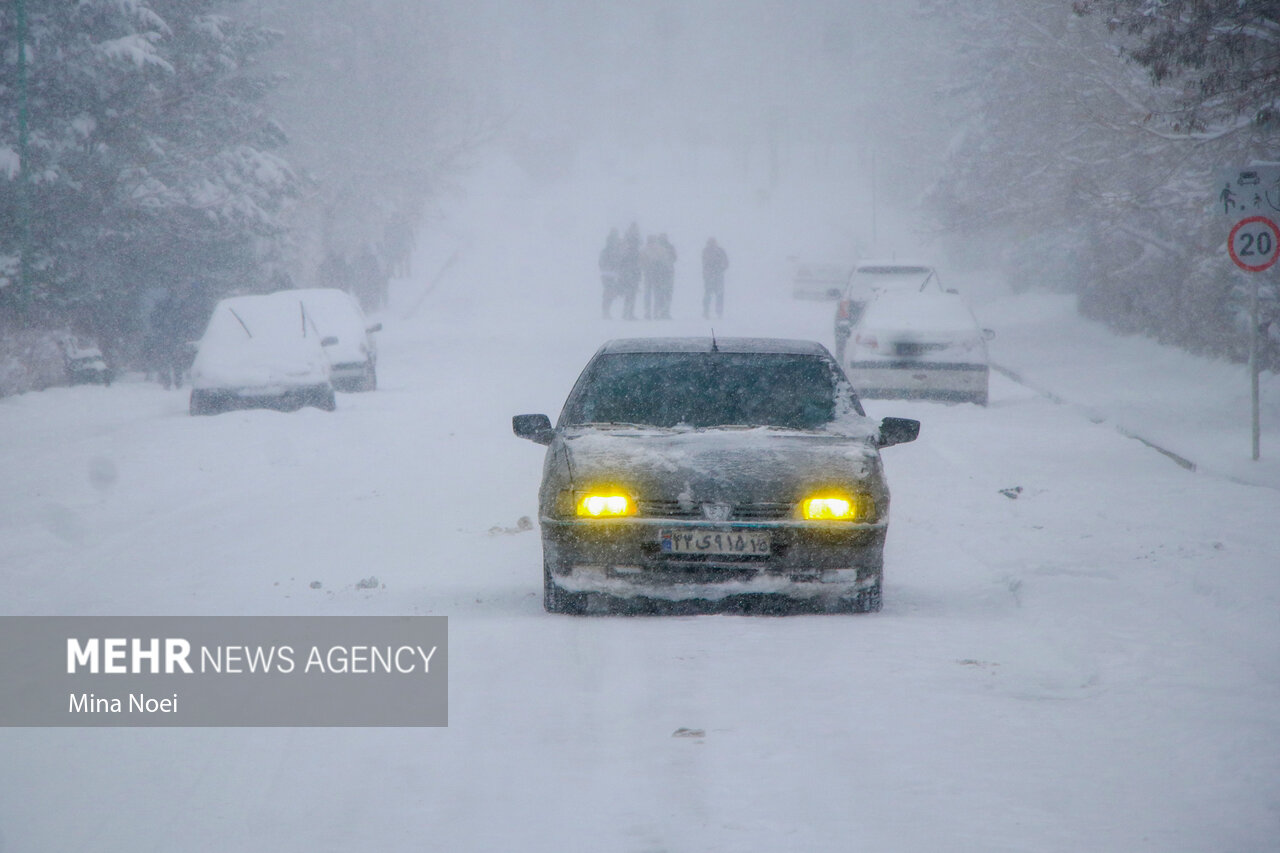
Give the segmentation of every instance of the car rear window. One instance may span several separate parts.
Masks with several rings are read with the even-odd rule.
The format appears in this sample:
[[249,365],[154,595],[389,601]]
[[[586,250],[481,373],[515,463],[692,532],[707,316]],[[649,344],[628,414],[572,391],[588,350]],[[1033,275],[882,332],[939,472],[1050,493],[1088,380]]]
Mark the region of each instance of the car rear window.
[[612,353],[599,356],[586,371],[566,403],[560,425],[596,423],[627,423],[662,427],[764,426],[798,429],[817,429],[835,419],[837,390],[833,364],[819,356],[778,353]]

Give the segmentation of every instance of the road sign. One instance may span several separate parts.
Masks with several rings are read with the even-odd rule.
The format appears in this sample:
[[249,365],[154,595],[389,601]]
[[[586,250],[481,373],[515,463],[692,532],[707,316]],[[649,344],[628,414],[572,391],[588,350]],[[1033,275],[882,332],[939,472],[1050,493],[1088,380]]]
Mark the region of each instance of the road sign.
[[1264,216],[1274,220],[1280,217],[1280,165],[1261,165],[1233,169],[1222,174],[1216,186],[1215,210],[1231,224],[1256,216]]
[[[1280,229],[1276,223],[1280,218],[1280,163],[1236,168],[1222,174],[1215,185],[1215,209],[1220,222],[1231,226],[1226,246],[1232,261],[1242,270],[1253,273],[1262,272],[1274,266],[1280,256]],[[1249,333],[1249,365],[1252,417],[1252,459],[1260,459],[1260,345],[1259,276],[1249,276],[1251,287]]]
[[1232,228],[1228,240],[1228,251],[1233,262],[1242,269],[1252,272],[1261,272],[1271,267],[1280,255],[1280,230],[1275,221],[1265,216],[1256,215],[1242,219]]

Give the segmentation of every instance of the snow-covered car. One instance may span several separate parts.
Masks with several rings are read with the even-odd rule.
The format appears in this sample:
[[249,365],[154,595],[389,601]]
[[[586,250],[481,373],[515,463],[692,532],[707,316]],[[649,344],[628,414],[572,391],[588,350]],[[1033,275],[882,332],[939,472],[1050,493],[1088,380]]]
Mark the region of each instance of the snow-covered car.
[[594,355],[575,384],[554,429],[545,414],[513,417],[515,434],[547,446],[539,500],[544,566],[544,607],[551,612],[584,613],[635,610],[670,612],[716,608],[778,610],[879,611],[889,500],[879,448],[916,439],[920,422],[895,418],[871,422],[831,354],[819,343],[770,339],[669,338],[612,340]]
[[332,339],[323,339],[297,296],[285,291],[276,294],[230,297],[216,304],[192,365],[190,411],[192,415],[215,414],[232,409],[263,408],[290,411],[310,405],[331,412],[336,406],[329,365],[323,345],[333,343]]
[[988,400],[989,368],[986,341],[995,333],[981,328],[964,299],[958,294],[946,292],[909,292],[883,292],[866,307],[853,331],[844,368],[849,380],[861,398],[902,398],[965,401],[986,405]]
[[793,297],[799,299],[834,300],[839,299],[844,291],[853,268],[851,264],[831,263],[818,263],[794,261],[792,269],[791,281]]
[[931,264],[914,261],[884,260],[864,260],[857,263],[848,277],[838,301],[834,321],[834,336],[836,357],[843,362],[844,351],[852,328],[858,321],[867,304],[881,292],[944,292],[936,270]]
[[372,391],[377,389],[377,348],[373,335],[382,329],[381,323],[369,323],[357,300],[347,292],[332,288],[314,288],[283,291],[302,300],[308,315],[324,339],[337,339],[324,348],[330,363],[332,385],[339,391]]
[[67,380],[69,384],[101,384],[109,386],[113,377],[113,372],[107,363],[101,350],[95,341],[68,334],[59,339],[59,343],[63,353]]

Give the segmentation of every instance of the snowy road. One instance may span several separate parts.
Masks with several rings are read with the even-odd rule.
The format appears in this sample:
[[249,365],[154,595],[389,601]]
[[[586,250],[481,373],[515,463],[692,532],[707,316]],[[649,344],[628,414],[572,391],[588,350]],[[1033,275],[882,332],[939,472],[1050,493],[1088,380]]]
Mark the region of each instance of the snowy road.
[[[438,614],[450,616],[450,727],[424,730],[7,730],[0,735],[0,850],[529,850],[1258,851],[1272,848],[1280,825],[1280,642],[1276,531],[1280,493],[1182,469],[1133,440],[997,375],[989,408],[869,401],[869,414],[920,418],[920,441],[884,452],[893,498],[883,614],[858,617],[570,619],[541,612],[537,533],[518,531],[520,516],[533,516],[542,449],[511,436],[511,413],[557,410],[582,364],[603,338],[659,329],[592,318],[593,306],[522,298],[496,318],[480,298],[455,290],[409,321],[388,316],[378,393],[341,396],[336,414],[249,412],[190,419],[184,394],[137,383],[59,390],[0,400],[0,559],[7,614]],[[824,336],[829,308],[772,298],[741,311],[721,332]],[[1017,301],[1004,309],[1002,335],[1019,339]],[[704,334],[704,323],[673,321],[661,334]]]

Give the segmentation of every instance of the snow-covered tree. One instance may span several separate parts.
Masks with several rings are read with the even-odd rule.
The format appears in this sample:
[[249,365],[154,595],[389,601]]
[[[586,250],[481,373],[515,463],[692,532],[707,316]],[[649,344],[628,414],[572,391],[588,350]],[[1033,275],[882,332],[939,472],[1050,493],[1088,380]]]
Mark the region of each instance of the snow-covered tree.
[[[1145,65],[1125,60],[1135,49],[1129,29],[1056,0],[994,0],[979,6],[938,4],[938,14],[951,17],[962,36],[954,67],[953,110],[959,128],[946,171],[929,198],[942,228],[973,235],[999,235],[1014,283],[1049,284],[1079,293],[1081,311],[1125,331],[1139,331],[1195,350],[1232,353],[1240,342],[1232,304],[1233,275],[1221,246],[1223,236],[1206,212],[1217,170],[1276,151],[1276,139],[1264,122],[1231,120],[1220,113],[1211,127],[1202,102],[1193,129],[1185,90],[1152,86]],[[1179,3],[1130,3],[1165,8]],[[1261,114],[1261,100],[1251,113]]]
[[[272,276],[271,256],[282,231],[279,215],[295,181],[287,164],[273,152],[283,143],[283,134],[259,106],[271,82],[254,69],[254,59],[273,41],[270,33],[224,16],[225,0],[80,0],[74,4],[26,0],[27,164],[18,168],[19,79],[15,3],[0,9],[4,45],[0,75],[0,167],[0,251],[0,309],[43,323],[81,322],[106,337],[128,335],[150,292],[203,290],[208,298],[227,290],[265,287]],[[16,258],[27,254],[25,283]]]
[[1249,124],[1264,125],[1280,123],[1280,0],[1088,0],[1074,4],[1078,13],[1101,11],[1110,29],[1122,37],[1126,55],[1148,70],[1153,82],[1174,90],[1174,109],[1167,115],[1175,128],[1193,133],[1224,132]]

